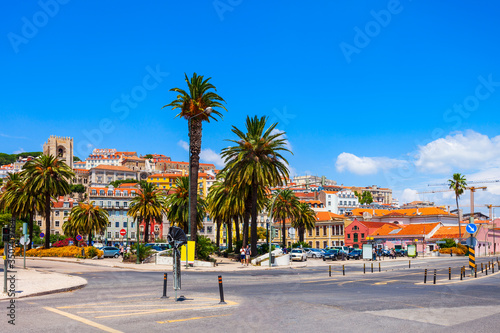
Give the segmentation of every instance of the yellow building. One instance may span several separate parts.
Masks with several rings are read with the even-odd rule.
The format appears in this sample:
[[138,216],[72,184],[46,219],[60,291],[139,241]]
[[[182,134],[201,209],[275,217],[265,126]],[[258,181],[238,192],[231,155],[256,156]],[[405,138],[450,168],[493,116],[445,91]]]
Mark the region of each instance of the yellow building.
[[[150,175],[147,179],[147,182],[156,184],[158,188],[167,191],[175,187],[176,182],[178,178],[183,177],[187,177],[188,175],[186,171],[182,170],[182,172],[178,173],[162,173]],[[198,173],[198,194],[203,197],[206,198],[208,192],[207,183],[207,173]],[[209,174],[208,177],[212,177]]]
[[[345,238],[344,234],[345,226],[351,221],[344,216],[325,211],[316,212],[316,217],[315,228],[313,229],[306,230],[304,234],[304,241],[309,244],[309,247],[316,248],[325,248],[328,246],[339,246],[344,245]],[[291,247],[291,243],[299,241],[298,231],[296,229],[295,238],[292,240],[287,230],[291,227],[290,223],[286,223],[287,236],[287,247]],[[282,240],[282,223],[275,223],[275,227],[279,228],[279,237],[273,238],[272,242],[279,243],[281,244]]]

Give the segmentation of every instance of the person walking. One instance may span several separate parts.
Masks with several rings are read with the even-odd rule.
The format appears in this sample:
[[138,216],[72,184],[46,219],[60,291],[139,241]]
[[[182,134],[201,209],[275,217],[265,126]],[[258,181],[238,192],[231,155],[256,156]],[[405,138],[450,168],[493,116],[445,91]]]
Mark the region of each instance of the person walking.
[[241,264],[244,265],[246,257],[246,252],[244,247],[242,246],[240,250],[240,256]]
[[124,250],[123,246],[121,244],[119,251],[121,257],[123,258]]
[[248,244],[245,250],[246,265],[248,266],[250,261],[251,251],[250,247],[249,246]]

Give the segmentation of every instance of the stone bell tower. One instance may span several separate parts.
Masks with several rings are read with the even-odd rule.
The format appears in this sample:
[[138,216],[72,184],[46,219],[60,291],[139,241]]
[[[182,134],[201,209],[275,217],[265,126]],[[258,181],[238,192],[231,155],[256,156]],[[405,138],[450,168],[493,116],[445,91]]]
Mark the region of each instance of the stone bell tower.
[[43,146],[43,153],[46,155],[51,155],[56,157],[64,162],[73,170],[73,138],[65,137],[60,137],[51,135],[48,140]]

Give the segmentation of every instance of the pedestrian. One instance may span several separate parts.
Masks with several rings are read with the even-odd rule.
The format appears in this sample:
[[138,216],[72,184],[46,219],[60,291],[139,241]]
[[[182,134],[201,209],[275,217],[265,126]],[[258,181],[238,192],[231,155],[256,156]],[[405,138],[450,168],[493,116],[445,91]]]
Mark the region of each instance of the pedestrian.
[[251,253],[251,250],[248,244],[245,250],[246,262],[247,267],[249,265]]
[[120,256],[122,256],[123,258],[124,250],[123,245],[122,247],[121,245],[119,250]]
[[382,249],[380,248],[377,249],[378,260],[381,261],[381,259]]
[[244,265],[246,257],[246,253],[244,252],[246,252],[244,247],[243,244],[240,250],[240,256],[241,264]]
[[376,251],[374,247],[372,250],[372,261],[376,261]]
[[390,254],[391,252],[391,259],[395,259],[395,252],[394,248],[392,248]]

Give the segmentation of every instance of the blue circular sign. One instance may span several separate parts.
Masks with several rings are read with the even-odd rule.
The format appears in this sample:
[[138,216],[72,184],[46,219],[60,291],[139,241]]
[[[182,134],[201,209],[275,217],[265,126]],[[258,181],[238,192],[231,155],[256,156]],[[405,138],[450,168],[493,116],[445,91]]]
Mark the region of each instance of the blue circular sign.
[[43,232],[38,235],[42,238],[44,238],[44,236],[45,236]]
[[466,231],[470,234],[476,233],[477,231],[477,225],[473,224],[474,223],[470,223],[466,225]]
[[82,240],[82,236],[81,235],[77,235],[76,238],[77,241],[81,241]]

